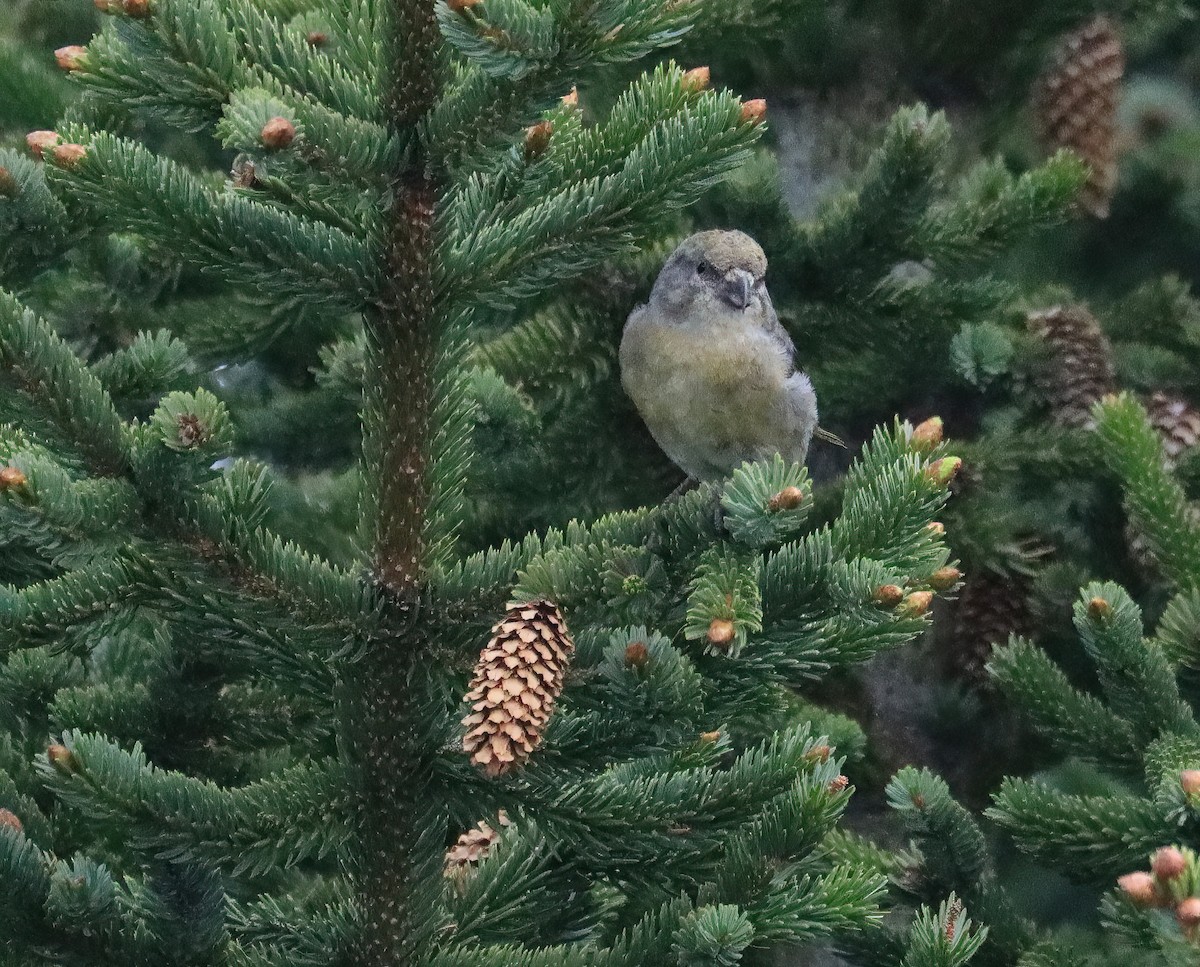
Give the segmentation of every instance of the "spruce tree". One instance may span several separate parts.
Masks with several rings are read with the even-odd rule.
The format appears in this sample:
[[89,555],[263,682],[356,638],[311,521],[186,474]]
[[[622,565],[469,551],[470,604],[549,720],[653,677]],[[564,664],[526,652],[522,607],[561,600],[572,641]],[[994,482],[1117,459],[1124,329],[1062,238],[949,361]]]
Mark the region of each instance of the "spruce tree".
[[[960,464],[929,430],[898,422],[875,432],[819,519],[804,468],[768,460],[675,499],[520,534],[507,522],[533,519],[507,450],[537,454],[534,408],[495,350],[569,284],[652,259],[671,216],[742,161],[761,133],[764,109],[663,62],[594,114],[572,86],[732,20],[771,13],[759,4],[378,0],[101,0],[106,22],[93,41],[57,53],[81,91],[56,124],[28,135],[28,152],[2,149],[0,344],[0,514],[3,543],[0,793],[0,927],[9,964],[481,965],[727,964],[823,936],[848,937],[875,921],[886,868],[877,852],[834,830],[851,791],[828,735],[855,737],[848,721],[797,706],[789,687],[913,639],[929,624],[931,598],[957,581],[937,516]],[[953,899],[921,912],[896,947],[911,967],[963,964],[983,940]],[[362,445],[345,413],[360,401]]]

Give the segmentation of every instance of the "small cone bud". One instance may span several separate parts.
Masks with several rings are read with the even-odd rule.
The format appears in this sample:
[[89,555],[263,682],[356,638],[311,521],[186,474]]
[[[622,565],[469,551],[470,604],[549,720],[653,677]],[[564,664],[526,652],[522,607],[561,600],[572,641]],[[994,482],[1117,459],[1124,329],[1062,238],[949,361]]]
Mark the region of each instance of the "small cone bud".
[[1112,611],[1111,604],[1101,597],[1094,597],[1089,601],[1087,609],[1089,617],[1093,620],[1098,621],[1105,620],[1111,615]]
[[231,181],[237,187],[245,189],[253,189],[258,186],[257,167],[254,162],[247,159],[239,159],[235,164],[231,172]]
[[625,654],[625,661],[626,667],[639,669],[645,667],[649,660],[649,653],[645,644],[640,641],[636,641],[629,644],[626,649]]
[[70,143],[56,145],[52,150],[53,161],[60,167],[73,168],[86,158],[87,150],[83,145]]
[[905,599],[900,609],[901,613],[905,616],[915,617],[924,615],[928,611],[933,599],[933,593],[926,591],[918,591],[911,594]]
[[18,468],[14,466],[6,466],[0,469],[0,490],[16,489],[25,485],[27,481],[26,475]]
[[51,744],[47,750],[47,756],[50,763],[61,772],[69,774],[77,772],[78,761],[72,752],[66,747],[60,744]]
[[61,140],[56,132],[44,130],[30,132],[26,137],[26,143],[34,157],[43,159],[46,152],[52,150]]
[[1200,795],[1200,770],[1191,769],[1182,771],[1180,777],[1180,784],[1185,794],[1190,798]]
[[0,828],[10,828],[19,832],[23,832],[23,824],[16,814],[7,809],[0,808]]
[[306,39],[309,46],[315,48],[319,48],[325,46],[328,41],[328,35],[321,31],[314,30],[309,32]]
[[694,92],[699,92],[708,88],[710,81],[710,70],[706,65],[687,70],[681,77],[681,86],[685,91]]
[[1177,921],[1181,928],[1190,936],[1200,924],[1200,897],[1188,897],[1180,902],[1175,911]]
[[6,197],[11,198],[16,197],[19,192],[19,186],[14,176],[8,168],[0,166],[0,197]]
[[281,150],[287,148],[293,141],[296,135],[295,125],[288,119],[281,116],[277,116],[268,121],[260,131],[260,140],[264,146],[273,150]]
[[937,591],[941,592],[949,590],[956,585],[962,576],[962,572],[956,568],[951,566],[947,566],[938,569],[930,576],[929,581],[930,585]]
[[703,743],[710,744],[717,742],[721,736],[721,732],[718,730],[701,733],[699,737]]
[[958,921],[962,914],[963,910],[963,905],[961,900],[955,898],[948,908],[945,924],[944,932],[944,936],[947,942],[953,942],[957,933]]
[[933,449],[943,441],[943,422],[940,417],[934,416],[917,425],[914,429],[909,439],[910,447],[919,452],[927,452]]
[[579,104],[579,100],[577,88],[573,86],[569,92],[561,97],[560,101],[563,107],[569,109],[577,108]]
[[775,513],[785,510],[791,510],[800,506],[804,497],[803,491],[797,486],[787,486],[771,497],[768,502],[768,507],[771,512]]
[[804,756],[806,760],[819,763],[823,763],[828,761],[832,751],[831,747],[827,745],[818,745],[809,750]]
[[963,462],[957,457],[944,457],[934,462],[927,467],[925,472],[927,476],[937,484],[944,486],[952,480],[961,468]]
[[1185,857],[1180,850],[1174,847],[1163,847],[1156,852],[1151,861],[1151,868],[1155,877],[1161,882],[1173,880],[1183,873],[1187,865]]
[[184,448],[191,449],[201,446],[209,440],[209,432],[199,417],[194,414],[183,414],[178,417],[177,428],[177,437],[179,445]]
[[1123,875],[1117,879],[1118,886],[1135,905],[1142,907],[1154,905],[1158,899],[1156,885],[1153,877],[1149,872],[1138,871]]
[[733,641],[736,635],[735,623],[727,619],[716,618],[711,621],[707,634],[707,639],[710,644],[719,648],[727,648]]
[[125,14],[130,17],[136,19],[141,19],[149,17],[151,12],[150,7],[150,0],[123,0],[122,7]]
[[524,153],[526,161],[533,161],[541,157],[548,148],[553,131],[553,125],[551,121],[544,120],[525,130]]
[[827,789],[832,794],[836,794],[846,789],[849,785],[849,780],[847,776],[840,774],[828,783]]
[[482,0],[447,0],[447,6],[453,12],[458,13],[462,13],[478,4]]
[[928,524],[926,529],[935,536],[943,536],[945,533],[945,527],[943,523],[938,521],[934,521]]
[[763,99],[755,99],[743,102],[741,108],[740,117],[741,123],[760,124],[765,118],[767,110],[767,102]]
[[75,45],[70,45],[59,48],[54,52],[57,65],[61,70],[72,71],[80,69],[85,63],[87,51],[86,47]]
[[874,602],[884,607],[892,608],[898,605],[904,599],[904,592],[902,588],[894,584],[888,584],[880,587],[874,592],[873,597]]

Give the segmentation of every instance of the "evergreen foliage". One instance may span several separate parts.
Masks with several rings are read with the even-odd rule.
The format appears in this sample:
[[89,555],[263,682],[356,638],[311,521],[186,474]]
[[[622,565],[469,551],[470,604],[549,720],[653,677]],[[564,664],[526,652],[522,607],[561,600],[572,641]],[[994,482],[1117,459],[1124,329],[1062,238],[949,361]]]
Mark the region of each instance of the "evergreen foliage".
[[[535,308],[567,284],[656,240],[670,217],[744,159],[763,126],[732,93],[703,89],[668,62],[641,75],[598,117],[585,116],[570,85],[724,23],[717,5],[460,3],[112,0],[98,36],[68,64],[82,92],[30,157],[5,147],[4,295],[0,298],[4,651],[0,855],[5,956],[13,964],[725,964],[872,924],[884,882],[876,863],[826,847],[851,794],[838,754],[795,711],[789,687],[911,640],[929,624],[930,579],[950,557],[935,518],[958,461],[910,442],[910,424],[878,430],[844,482],[842,514],[817,522],[804,468],[768,462],[664,504],[593,517],[481,549],[497,522],[525,514],[470,499],[492,474],[478,410],[532,415],[508,360],[553,318]],[[506,603],[543,600],[560,607],[575,644],[560,700],[528,765],[498,779],[481,774],[462,751],[463,697],[471,664]],[[900,946],[909,965],[963,964],[982,939],[952,902],[919,917]],[[500,827],[487,856],[451,872],[446,851],[480,821]],[[335,519],[323,535],[309,485],[320,468]],[[360,399],[363,447],[343,438]],[[506,446],[536,452],[532,435],[508,433]],[[222,151],[238,153],[228,179],[214,172]],[[580,318],[573,339],[610,339]],[[267,400],[251,396],[255,370],[273,387]],[[785,507],[773,498],[789,486],[803,495]]]

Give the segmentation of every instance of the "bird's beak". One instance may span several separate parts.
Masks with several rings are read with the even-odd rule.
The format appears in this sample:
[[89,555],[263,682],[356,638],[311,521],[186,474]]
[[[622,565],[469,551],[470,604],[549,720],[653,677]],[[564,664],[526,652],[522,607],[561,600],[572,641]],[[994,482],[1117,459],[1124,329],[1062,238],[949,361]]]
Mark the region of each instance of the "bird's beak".
[[735,269],[726,274],[724,292],[725,298],[734,306],[739,309],[744,309],[749,306],[753,292],[755,280],[752,274],[742,269]]

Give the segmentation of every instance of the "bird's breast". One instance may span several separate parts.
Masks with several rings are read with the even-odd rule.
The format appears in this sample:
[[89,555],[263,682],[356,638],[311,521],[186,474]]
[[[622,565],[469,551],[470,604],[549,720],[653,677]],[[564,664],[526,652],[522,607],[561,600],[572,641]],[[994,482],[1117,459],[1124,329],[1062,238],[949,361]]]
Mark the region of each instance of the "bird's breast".
[[622,351],[622,366],[628,391],[649,424],[671,424],[684,421],[713,439],[742,437],[768,420],[773,408],[778,406],[790,368],[766,333],[745,327],[741,332],[730,326],[706,338],[684,326],[655,326],[633,335]]

